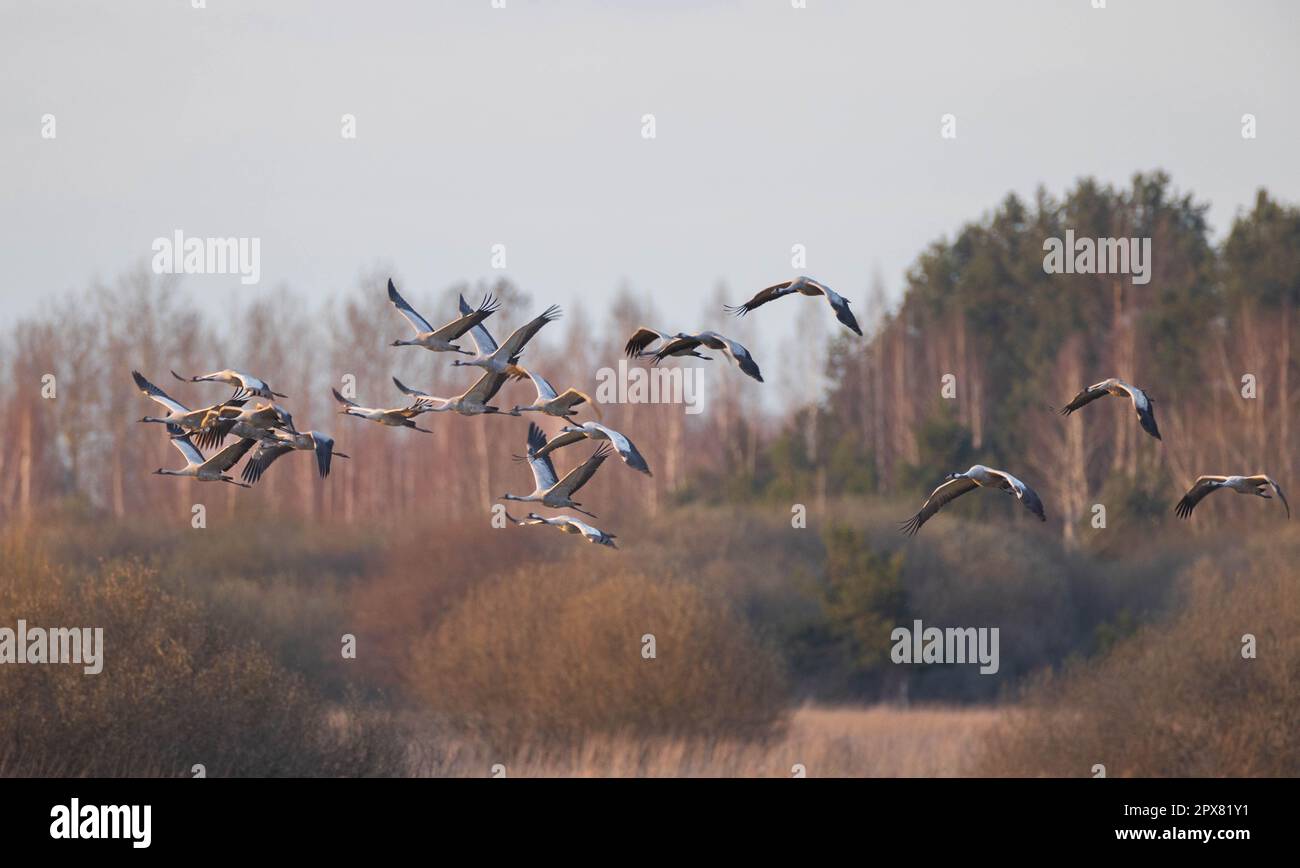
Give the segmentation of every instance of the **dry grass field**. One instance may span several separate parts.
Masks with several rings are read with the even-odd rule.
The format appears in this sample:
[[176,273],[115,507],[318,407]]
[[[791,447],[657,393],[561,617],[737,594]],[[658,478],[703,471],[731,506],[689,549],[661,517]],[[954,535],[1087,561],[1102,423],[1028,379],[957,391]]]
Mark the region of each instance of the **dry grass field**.
[[528,745],[508,757],[495,756],[464,741],[417,747],[413,752],[413,774],[474,777],[491,775],[494,764],[503,764],[509,777],[791,777],[800,765],[808,777],[943,777],[969,775],[984,738],[1001,716],[999,712],[985,709],[880,707],[803,707],[794,711],[778,735],[758,741],[707,737],[681,738],[592,737],[571,748]]

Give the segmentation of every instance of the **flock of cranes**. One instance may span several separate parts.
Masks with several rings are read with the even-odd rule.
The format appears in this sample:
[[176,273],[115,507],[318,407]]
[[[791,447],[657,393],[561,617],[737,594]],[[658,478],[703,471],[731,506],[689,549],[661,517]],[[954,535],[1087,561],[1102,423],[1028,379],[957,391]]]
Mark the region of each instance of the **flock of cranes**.
[[[1046,516],[1041,499],[1033,489],[1006,471],[976,465],[962,473],[951,473],[929,496],[919,511],[900,526],[907,535],[915,535],[922,525],[945,505],[963,494],[981,487],[993,488],[1013,495],[1033,514],[1045,522]],[[1250,476],[1231,476],[1205,475],[1199,477],[1174,508],[1179,518],[1187,519],[1198,503],[1212,492],[1225,488],[1240,494],[1251,494],[1270,499],[1269,489],[1275,492],[1290,518],[1289,505],[1280,486],[1267,475],[1258,474]],[[1154,401],[1141,389],[1116,378],[1110,378],[1081,390],[1059,413],[1067,416],[1093,401],[1109,395],[1129,399],[1143,430],[1157,440],[1162,440],[1154,414]]]
[[[542,328],[562,315],[555,304],[515,330],[499,345],[484,324],[501,306],[489,293],[475,309],[459,296],[458,317],[437,328],[416,311],[388,280],[388,300],[415,331],[414,338],[393,340],[391,347],[420,347],[431,352],[453,354],[452,367],[479,367],[484,372],[462,394],[442,398],[392,379],[397,389],[409,399],[402,407],[368,408],[332,389],[340,414],[391,427],[434,433],[416,423],[422,414],[452,412],[465,416],[543,414],[567,421],[552,440],[534,423],[529,423],[524,455],[514,457],[532,470],[534,489],[529,495],[503,494],[501,500],[532,503],[551,509],[570,509],[596,519],[573,498],[614,452],[629,468],[651,476],[647,461],[628,437],[598,421],[570,422],[583,405],[599,417],[599,405],[575,387],[559,392],[541,375],[518,364],[523,351]],[[163,424],[170,440],[186,461],[181,469],[158,468],[154,473],[252,487],[279,457],[295,451],[313,452],[321,479],[329,475],[332,459],[350,457],[334,449],[334,440],[322,431],[298,431],[291,414],[274,400],[286,397],[258,378],[233,368],[193,377],[173,376],[181,382],[225,384],[235,390],[225,401],[192,410],[174,399],[135,370],[131,374],[142,393],[165,409],[166,414],[142,417],[141,422]],[[649,358],[654,366],[673,356],[712,360],[702,349],[722,354],[753,380],[763,382],[761,371],[750,351],[738,342],[713,331],[671,333],[640,326],[623,347],[628,358]],[[913,535],[949,502],[977,488],[996,489],[1015,496],[1029,512],[1046,522],[1043,501],[1033,489],[1008,472],[978,464],[965,471],[948,474],[915,514],[900,525],[904,533]],[[743,304],[724,308],[739,317],[790,294],[825,298],[838,321],[859,336],[863,335],[846,299],[813,278],[800,277],[764,288]],[[1176,515],[1187,519],[1200,501],[1220,488],[1270,499],[1274,492],[1290,515],[1283,489],[1265,474],[1246,476],[1200,476],[1177,504]],[[1113,377],[1081,390],[1060,412],[1066,416],[1107,395],[1129,399],[1144,431],[1160,441],[1152,399],[1142,390]],[[546,525],[613,549],[615,536],[570,516],[544,517],[531,511],[522,519],[506,516],[516,526]],[[505,409],[492,403],[508,380],[529,380],[535,391],[533,402]],[[595,451],[560,477],[551,458],[557,450],[589,440],[598,441]],[[238,480],[228,472],[251,451]],[[233,445],[222,445],[232,435],[237,438]],[[472,351],[458,343],[467,338]]]
[[[178,469],[160,468],[153,472],[159,475],[187,477],[207,482],[222,482],[250,488],[276,459],[292,451],[312,451],[316,457],[318,472],[322,478],[328,475],[334,457],[350,457],[333,449],[334,440],[320,431],[298,431],[290,413],[272,399],[286,396],[272,390],[264,381],[238,370],[228,369],[205,375],[186,378],[172,371],[173,377],[184,382],[214,382],[231,386],[235,390],[231,397],[217,404],[192,410],[171,397],[137,371],[132,371],[133,379],[141,392],[164,408],[167,415],[141,417],[140,423],[163,423],[172,443],[186,461],[185,467]],[[226,473],[254,447],[258,447],[242,470],[242,483]],[[231,433],[240,439],[207,458],[201,449],[217,449]],[[249,404],[253,397],[264,399]]]

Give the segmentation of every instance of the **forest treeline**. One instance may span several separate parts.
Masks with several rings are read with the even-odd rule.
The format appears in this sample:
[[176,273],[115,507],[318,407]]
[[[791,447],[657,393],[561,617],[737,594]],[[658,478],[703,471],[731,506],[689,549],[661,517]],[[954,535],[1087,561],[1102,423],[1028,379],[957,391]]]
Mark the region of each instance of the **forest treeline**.
[[[1295,308],[1300,297],[1300,209],[1278,203],[1261,189],[1251,210],[1236,217],[1222,244],[1212,244],[1204,203],[1174,189],[1166,174],[1136,175],[1126,190],[1082,180],[1059,201],[1041,190],[1031,204],[1009,195],[994,212],[923,251],[909,272],[902,303],[878,320],[869,343],[837,338],[829,358],[830,393],[823,404],[792,414],[771,440],[751,482],[751,490],[791,497],[810,489],[827,494],[868,493],[922,495],[951,472],[978,462],[1008,469],[1038,488],[1067,546],[1077,544],[1102,503],[1110,520],[1133,526],[1172,518],[1172,507],[1196,475],[1269,472],[1285,484],[1294,477],[1297,444],[1289,416],[1294,405]],[[1152,238],[1153,277],[1148,285],[1135,285],[1128,275],[1046,274],[1043,240],[1063,236],[1068,228],[1079,238]],[[1055,411],[1086,385],[1114,376],[1143,387],[1155,400],[1163,443],[1141,431],[1131,406],[1110,399],[1063,420]],[[986,497],[962,510],[988,510],[1022,518],[1013,503]],[[1243,517],[1254,503],[1215,503],[1220,516]],[[867,308],[879,311],[883,292],[877,286]],[[953,387],[946,399],[941,392],[946,374]]]
[[[863,340],[836,326],[822,307],[797,298],[780,302],[798,327],[795,339],[777,347],[758,340],[753,323],[726,317],[721,306],[748,293],[719,287],[701,304],[700,322],[750,344],[772,383],[752,383],[725,364],[704,364],[706,411],[689,416],[681,405],[604,405],[603,420],[632,435],[656,473],[652,479],[607,471],[586,493],[589,506],[631,517],[691,501],[825,502],[825,498],[869,493],[915,497],[974,461],[1005,467],[1038,489],[1065,544],[1075,544],[1101,502],[1112,522],[1168,519],[1182,488],[1200,473],[1272,473],[1284,486],[1293,479],[1296,432],[1291,427],[1294,308],[1300,293],[1300,211],[1260,191],[1252,209],[1237,216],[1221,244],[1213,243],[1204,204],[1157,173],[1136,175],[1125,189],[1082,179],[1059,200],[1040,190],[1032,203],[1010,194],[994,211],[921,252],[892,306],[879,280],[866,292],[843,279],[832,282],[854,302],[869,335]],[[524,426],[518,419],[432,416],[434,436],[385,429],[337,416],[328,389],[353,380],[361,404],[399,406],[391,376],[436,394],[456,394],[474,381],[476,371],[449,367],[446,356],[388,345],[408,329],[384,298],[385,273],[372,273],[342,297],[319,299],[285,288],[271,289],[218,321],[173,279],[143,270],[47,303],[39,313],[8,325],[1,343],[0,513],[8,520],[58,506],[143,518],[205,502],[211,515],[249,504],[320,521],[392,520],[422,500],[451,520],[484,516],[500,494],[532,483],[510,457],[521,450]],[[284,391],[299,427],[326,430],[352,458],[322,483],[307,460],[284,459],[252,493],[160,478],[149,473],[178,459],[157,427],[136,422],[153,408],[134,387],[129,372],[137,368],[183,402],[197,407],[226,397],[224,386],[175,383],[168,370],[191,374],[230,366],[253,371]],[[623,288],[602,315],[572,308],[529,347],[524,360],[558,385],[596,393],[598,368],[617,366],[623,340],[639,325],[669,326],[649,299]],[[1152,280],[1136,286],[1127,275],[1046,274],[1043,241],[1069,229],[1079,237],[1150,237]],[[473,301],[489,289],[505,302],[487,325],[502,334],[550,303],[505,281],[433,292],[402,285],[415,306],[441,322],[462,291]],[[1084,385],[1115,375],[1148,389],[1155,401],[1164,443],[1142,434],[1130,409],[1111,399],[1064,420],[1052,412]],[[985,497],[962,508],[1015,515],[1012,504]],[[511,383],[498,403],[529,403],[530,386]],[[1214,510],[1239,518],[1257,504],[1224,500]],[[779,409],[763,411],[763,388],[784,390]]]

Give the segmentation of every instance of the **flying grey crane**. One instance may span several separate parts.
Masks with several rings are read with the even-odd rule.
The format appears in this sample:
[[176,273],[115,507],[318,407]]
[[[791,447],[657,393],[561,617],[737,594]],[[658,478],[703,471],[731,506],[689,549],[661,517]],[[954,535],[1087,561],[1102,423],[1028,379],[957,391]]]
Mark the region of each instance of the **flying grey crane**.
[[295,434],[274,429],[272,440],[262,442],[244,466],[241,476],[246,483],[253,484],[257,483],[270,465],[283,455],[293,451],[311,451],[315,454],[318,473],[322,480],[329,475],[333,456],[346,459],[351,457],[333,449],[335,441],[320,431],[308,431]]
[[[466,360],[456,359],[451,363],[455,366],[478,366],[491,373],[505,373],[516,378],[527,376],[517,365],[518,358],[527,344],[543,326],[561,317],[561,311],[559,305],[552,305],[541,314],[518,328],[499,347],[486,328],[481,325],[470,330],[470,335],[477,351],[471,359]],[[468,306],[462,296],[460,303],[462,311]]]
[[369,420],[385,426],[410,428],[425,433],[434,433],[427,429],[421,428],[415,424],[414,418],[427,411],[429,407],[417,404],[401,408],[386,409],[366,408],[346,398],[336,389],[332,389],[335,400],[341,405],[339,413]]
[[931,493],[920,510],[910,519],[902,523],[901,528],[907,535],[914,535],[922,525],[945,505],[959,496],[980,487],[995,488],[1015,495],[1031,513],[1046,522],[1043,504],[1035,491],[1007,472],[975,464],[967,472],[947,474],[944,482]]
[[209,411],[199,425],[195,443],[203,450],[214,448],[222,443],[230,435],[262,441],[275,440],[274,432],[279,429],[296,435],[297,431],[291,414],[277,403],[259,402],[241,407],[225,406]]
[[[760,370],[750,353],[744,346],[713,331],[706,331],[695,334],[679,333],[673,336],[641,326],[624,347],[629,358],[651,356],[655,365],[659,364],[663,359],[675,356],[691,356],[707,360],[712,358],[697,352],[700,345],[720,351],[729,358],[746,374],[759,382],[764,382]],[[661,342],[657,351],[651,352],[646,349],[657,342]]]
[[266,382],[257,377],[237,369],[226,369],[194,377],[185,377],[172,370],[172,375],[181,382],[216,382],[225,384],[235,389],[232,399],[244,399],[254,396],[270,400],[277,397],[284,398],[289,396],[273,391]]
[[841,323],[860,336],[863,334],[856,319],[850,309],[850,302],[819,281],[807,276],[801,276],[794,279],[773,285],[763,289],[742,305],[723,307],[727,312],[741,316],[771,301],[796,293],[808,296],[825,296],[836,317]]
[[[677,339],[686,339],[692,336],[682,333],[671,334],[642,326],[638,328],[625,345],[624,352],[628,358],[638,358],[657,355],[650,347],[655,344],[660,348]],[[675,349],[671,355],[678,356],[689,356],[708,360],[712,357],[701,354],[696,347],[681,346]]]
[[218,411],[224,407],[240,407],[245,403],[244,399],[232,399],[207,407],[191,410],[170,396],[133,369],[132,376],[138,388],[148,397],[168,410],[166,416],[145,416],[138,421],[143,422],[175,425],[184,430],[199,430],[211,413]]
[[206,459],[179,427],[173,424],[168,424],[168,433],[172,435],[170,441],[186,460],[186,466],[179,470],[160,468],[153,473],[162,475],[193,478],[205,482],[224,482],[247,488],[249,486],[234,479],[225,473],[244,456],[254,444],[253,439],[243,439],[227,447],[211,457]]
[[490,371],[485,373],[468,389],[459,395],[449,398],[438,397],[422,391],[408,387],[394,376],[393,381],[400,391],[415,398],[415,405],[427,412],[455,412],[467,416],[486,414],[501,414],[517,416],[522,415],[516,410],[505,411],[488,403],[497,393],[508,377],[507,373],[494,373]]
[[588,438],[609,441],[627,466],[651,476],[653,476],[644,458],[629,438],[614,429],[594,421],[588,421],[579,426],[567,425],[561,428],[558,436],[548,442],[537,451],[537,457],[544,457],[555,450]]
[[565,533],[582,535],[588,542],[617,549],[615,542],[616,535],[607,533],[570,516],[560,516],[552,518],[548,518],[529,512],[525,519],[516,519],[506,512],[506,518],[517,526],[540,525],[547,525],[556,528]]
[[1239,476],[1203,475],[1199,477],[1175,507],[1176,514],[1183,519],[1188,518],[1198,503],[1210,494],[1220,489],[1227,489],[1240,494],[1251,494],[1267,499],[1271,499],[1268,488],[1272,488],[1284,506],[1288,520],[1290,516],[1289,504],[1280,486],[1268,476],[1263,474],[1257,474],[1252,476]]
[[534,474],[535,486],[533,493],[523,496],[503,494],[501,499],[525,502],[536,502],[551,508],[570,508],[594,518],[594,514],[582,509],[580,504],[573,501],[572,496],[585,485],[610,453],[610,446],[604,443],[583,463],[559,479],[549,456],[538,456],[537,452],[547,444],[546,436],[535,423],[530,423],[527,444],[527,457],[515,456],[518,461],[527,460]]
[[1143,390],[1115,378],[1110,378],[1081,390],[1059,413],[1069,415],[1089,403],[1107,395],[1111,395],[1130,399],[1139,419],[1140,425],[1145,431],[1158,440],[1162,439],[1158,429],[1154,414],[1154,403]]
[[477,310],[467,310],[457,319],[437,329],[412,308],[398,292],[390,278],[388,282],[388,295],[391,302],[412,326],[416,333],[415,339],[407,340],[395,340],[391,346],[419,346],[434,352],[454,352],[469,355],[469,351],[461,348],[453,342],[471,329],[479,325],[499,307],[499,303],[494,300],[491,295],[487,295]]
[[577,415],[574,407],[587,403],[599,416],[599,405],[586,394],[572,387],[561,394],[557,394],[556,390],[545,378],[533,371],[524,371],[531,380],[536,390],[536,397],[532,405],[524,406],[515,405],[514,412],[517,414],[523,411],[535,411],[562,418],[566,418]]

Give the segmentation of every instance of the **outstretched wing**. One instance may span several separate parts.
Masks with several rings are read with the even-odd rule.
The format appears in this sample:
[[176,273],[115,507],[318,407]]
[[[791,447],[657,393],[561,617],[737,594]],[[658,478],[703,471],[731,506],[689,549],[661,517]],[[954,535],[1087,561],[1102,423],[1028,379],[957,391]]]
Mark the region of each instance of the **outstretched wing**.
[[792,287],[794,281],[787,281],[768,287],[760,291],[744,304],[736,306],[723,306],[726,312],[741,316],[769,302],[790,294],[795,291]]
[[1158,440],[1162,440],[1154,415],[1154,401],[1148,400],[1145,407],[1137,411],[1141,427],[1148,433]]
[[666,340],[666,335],[653,329],[641,326],[626,343],[624,350],[627,357],[632,358],[641,356],[649,345],[657,341]]
[[421,401],[427,401],[434,400],[435,397],[426,392],[408,387],[395,376],[392,379],[395,385],[402,393],[416,398]]
[[246,398],[252,395],[269,398],[276,394],[270,388],[265,381],[249,373],[235,369],[231,369],[231,373],[238,383],[231,398]]
[[826,286],[816,281],[808,280],[810,284],[821,289],[836,316],[837,320],[860,336],[863,334],[857,321],[850,309],[850,303],[848,299],[843,297]]
[[589,542],[614,548],[618,548],[613,541],[616,537],[575,518],[566,516],[569,525],[573,527]]
[[737,342],[711,331],[702,333],[698,336],[706,346],[723,351],[746,374],[759,382],[764,382],[758,366],[747,349]]
[[222,472],[226,471],[236,463],[255,445],[256,441],[251,438],[245,438],[227,447],[206,462],[209,466]]
[[1282,490],[1278,484],[1267,475],[1260,474],[1255,476],[1247,477],[1247,481],[1256,485],[1270,485],[1283,504],[1289,520],[1290,515],[1289,504]]
[[559,305],[552,305],[540,315],[514,331],[498,351],[504,350],[507,357],[512,358],[520,354],[523,348],[536,334],[546,324],[559,318],[561,314]]
[[319,476],[323,479],[327,477],[330,471],[334,452],[333,448],[335,441],[331,438],[323,435],[315,431],[312,435]]
[[411,307],[395,288],[393,281],[389,279],[387,288],[389,300],[396,308],[410,323],[417,333],[429,333],[435,331],[430,323]]
[[202,465],[205,459],[200,451],[191,441],[188,435],[178,426],[168,422],[166,429],[170,436],[170,443],[179,450],[189,465]]
[[630,440],[620,432],[599,423],[591,422],[591,426],[603,432],[628,466],[647,475],[653,476],[644,458]]
[[1061,415],[1069,415],[1089,403],[1110,394],[1102,384],[1098,384],[1083,389],[1066,405],[1059,411]]
[[[480,323],[470,327],[470,335],[479,356],[491,356],[499,346],[484,326]],[[460,313],[464,315],[470,315],[473,311],[461,294],[458,305]]]
[[923,524],[939,511],[942,507],[956,498],[978,487],[974,481],[965,477],[958,477],[945,482],[932,491],[920,510],[911,518],[901,524],[901,528],[906,535],[915,535]]
[[482,376],[465,394],[465,399],[475,402],[485,404],[493,398],[500,389],[508,377],[507,373],[497,373],[489,371]]
[[603,444],[583,464],[572,470],[562,479],[556,487],[556,493],[569,497],[582,488],[608,456],[612,450],[608,444]]
[[1176,506],[1175,511],[1179,518],[1187,519],[1198,503],[1211,493],[1219,488],[1226,477],[1218,476],[1201,476],[1193,484]]
[[571,387],[555,398],[556,404],[566,412],[570,411],[574,407],[584,404],[590,404],[593,408],[597,405],[590,400],[589,396],[575,388]]
[[1136,387],[1120,385],[1128,392],[1143,429],[1158,440],[1162,439],[1157,426],[1154,414],[1154,403],[1144,391]]
[[537,393],[536,403],[545,403],[557,397],[556,389],[542,376],[533,371],[526,371],[534,385]]
[[337,388],[333,388],[331,391],[336,401],[337,402],[346,407],[360,407],[357,403],[346,398],[339,392]]
[[[202,375],[190,377],[184,377],[171,368],[170,372],[175,379],[182,382],[216,382],[225,383],[233,387],[232,399],[245,399],[256,392],[251,391],[245,380],[250,379],[259,383],[263,386],[266,385],[250,375],[246,375],[234,370],[220,371]],[[267,387],[262,394],[269,398],[273,394]]]
[[188,413],[189,409],[173,399],[137,371],[133,370],[132,376],[138,388],[148,397],[167,408],[172,412],[179,413]]
[[1042,520],[1046,521],[1045,511],[1041,499],[1035,491],[1017,478],[1006,472],[990,468],[990,472],[1003,480],[1003,488],[1016,496],[1028,510]]
[[586,439],[587,435],[584,431],[572,431],[568,432],[564,432],[552,439],[538,450],[537,457],[543,457],[558,449]]
[[223,443],[238,419],[220,417],[215,421],[203,427],[198,433],[196,438],[198,447],[205,450],[215,448]]
[[434,334],[435,337],[449,341],[458,338],[466,332],[478,326],[500,306],[489,293],[484,299],[479,308],[466,314],[462,311],[462,316],[438,329]]
[[281,456],[293,451],[293,446],[283,442],[271,443],[263,442],[242,469],[241,477],[246,484],[256,484],[269,466]]
[[527,441],[527,460],[534,474],[537,491],[546,491],[556,484],[558,478],[550,458],[542,452],[547,445],[547,438],[541,428],[534,423],[530,423]]

